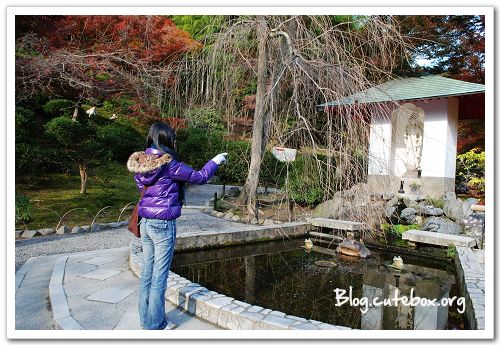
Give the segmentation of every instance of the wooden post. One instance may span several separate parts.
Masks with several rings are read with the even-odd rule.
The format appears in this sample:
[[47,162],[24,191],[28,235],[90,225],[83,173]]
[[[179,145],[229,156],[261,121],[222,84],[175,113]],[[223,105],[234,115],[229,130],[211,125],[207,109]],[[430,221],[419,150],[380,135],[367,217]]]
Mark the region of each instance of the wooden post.
[[217,210],[217,192],[215,192],[214,195],[214,205],[213,203],[214,207],[214,210],[218,211]]

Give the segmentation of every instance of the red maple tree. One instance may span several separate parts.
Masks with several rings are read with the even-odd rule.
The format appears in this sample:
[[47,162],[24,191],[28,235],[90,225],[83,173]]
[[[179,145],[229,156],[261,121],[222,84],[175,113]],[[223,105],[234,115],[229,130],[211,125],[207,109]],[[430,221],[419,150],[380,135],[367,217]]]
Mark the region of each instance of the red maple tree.
[[95,103],[117,96],[126,96],[136,102],[136,111],[142,109],[141,115],[157,117],[164,101],[158,97],[159,91],[175,83],[176,79],[171,64],[182,54],[199,47],[199,43],[190,38],[188,33],[176,27],[170,19],[164,16],[125,16],[97,15],[89,16],[78,15],[74,16],[16,16],[16,100],[28,99],[39,92],[80,102],[86,100]]

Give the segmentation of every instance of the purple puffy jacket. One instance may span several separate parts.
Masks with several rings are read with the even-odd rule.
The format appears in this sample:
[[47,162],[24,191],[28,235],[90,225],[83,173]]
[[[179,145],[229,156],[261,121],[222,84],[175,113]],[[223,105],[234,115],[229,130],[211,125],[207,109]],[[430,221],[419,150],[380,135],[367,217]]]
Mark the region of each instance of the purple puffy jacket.
[[128,160],[127,165],[128,170],[135,173],[134,178],[140,192],[144,186],[148,186],[143,198],[138,205],[138,216],[146,218],[168,220],[178,218],[181,214],[182,203],[179,199],[179,182],[184,182],[194,184],[204,184],[213,176],[219,166],[212,160],[208,161],[201,170],[197,171],[188,166],[173,159],[171,155],[149,147],[145,152],[136,152],[131,155]]

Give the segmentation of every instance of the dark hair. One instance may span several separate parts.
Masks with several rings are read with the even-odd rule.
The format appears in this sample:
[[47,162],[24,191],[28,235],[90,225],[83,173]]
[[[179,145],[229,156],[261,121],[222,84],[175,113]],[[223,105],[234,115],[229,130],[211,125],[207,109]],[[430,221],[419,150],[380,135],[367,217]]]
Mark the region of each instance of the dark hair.
[[153,143],[154,143],[158,150],[163,152],[164,150],[162,146],[166,147],[172,150],[176,151],[175,132],[172,128],[165,124],[160,122],[156,122],[150,127],[147,139],[147,147],[151,147]]

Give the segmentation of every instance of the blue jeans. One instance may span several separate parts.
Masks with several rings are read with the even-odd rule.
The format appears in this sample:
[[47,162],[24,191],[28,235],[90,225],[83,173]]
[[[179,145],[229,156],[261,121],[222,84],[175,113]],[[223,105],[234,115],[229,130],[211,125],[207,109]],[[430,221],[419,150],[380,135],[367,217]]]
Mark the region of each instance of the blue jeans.
[[139,308],[140,324],[143,329],[164,329],[168,323],[165,314],[165,293],[167,285],[168,274],[171,264],[174,251],[176,236],[176,220],[163,220],[142,218],[140,224],[140,228],[143,256],[143,262],[140,282],[139,295]]

